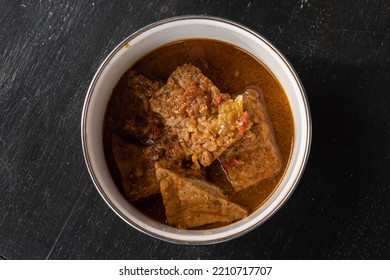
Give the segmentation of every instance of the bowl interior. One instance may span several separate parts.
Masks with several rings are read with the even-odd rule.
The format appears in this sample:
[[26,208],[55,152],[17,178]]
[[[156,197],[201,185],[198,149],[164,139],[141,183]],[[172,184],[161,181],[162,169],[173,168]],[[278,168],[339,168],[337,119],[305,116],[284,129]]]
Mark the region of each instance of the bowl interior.
[[[82,125],[82,135],[84,154],[90,174],[99,192],[111,208],[124,220],[139,230],[156,237],[173,242],[184,243],[210,243],[223,241],[241,235],[264,221],[281,206],[291,193],[300,177],[307,159],[311,134],[310,117],[303,87],[292,68],[284,58],[268,41],[252,31],[237,24],[220,19],[200,18],[187,17],[167,20],[147,27],[132,35],[115,48],[100,67],[93,80],[89,89],[84,106]],[[290,160],[282,180],[274,193],[262,207],[243,220],[225,227],[211,230],[181,230],[167,226],[151,219],[141,213],[125,200],[118,190],[113,181],[106,163],[103,148],[102,134],[104,114],[113,89],[121,77],[132,65],[149,52],[159,47],[172,42],[191,38],[205,38],[223,41],[237,46],[259,59],[277,78],[284,89],[289,100],[294,119],[295,137]]]

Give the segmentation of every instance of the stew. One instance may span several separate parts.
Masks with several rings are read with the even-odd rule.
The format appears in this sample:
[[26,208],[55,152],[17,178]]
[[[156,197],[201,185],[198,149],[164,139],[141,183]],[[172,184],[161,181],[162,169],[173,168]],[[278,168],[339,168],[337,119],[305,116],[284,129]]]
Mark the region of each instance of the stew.
[[124,74],[114,89],[106,111],[103,134],[104,149],[108,165],[114,180],[126,199],[141,211],[152,218],[175,227],[186,229],[199,229],[220,227],[244,218],[261,206],[278,186],[289,159],[294,136],[293,118],[286,94],[273,74],[256,59],[241,49],[223,42],[206,39],[194,39],[175,42],[155,50],[142,58]]

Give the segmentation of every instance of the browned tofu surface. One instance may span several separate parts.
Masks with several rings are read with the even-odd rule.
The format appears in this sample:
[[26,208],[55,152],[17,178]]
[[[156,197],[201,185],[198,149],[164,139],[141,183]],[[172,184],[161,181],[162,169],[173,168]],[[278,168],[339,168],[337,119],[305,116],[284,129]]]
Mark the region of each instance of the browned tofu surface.
[[261,90],[253,88],[248,88],[243,94],[244,108],[248,113],[253,124],[250,130],[246,131],[243,138],[227,149],[220,159],[222,166],[226,172],[235,190],[239,191],[248,187],[262,180],[270,177],[279,172],[282,166],[282,160],[280,151],[276,143],[270,120],[268,116],[266,106],[261,95]]
[[152,110],[161,116],[165,125],[171,128],[170,132],[178,136],[180,142],[187,156],[191,157],[193,162],[198,165],[198,162],[204,166],[208,166],[228,148],[232,144],[241,139],[245,131],[249,129],[251,125],[248,115],[243,108],[242,96],[239,96],[234,100],[227,94],[220,93],[219,89],[206,77],[203,75],[199,69],[191,65],[185,64],[174,71],[170,76],[166,84],[156,92],[151,100],[150,105]]
[[155,139],[159,137],[161,132],[161,119],[150,108],[149,102],[154,92],[161,88],[162,83],[150,80],[132,70],[128,70],[124,75],[114,90],[114,94],[118,95],[116,99],[115,98],[116,107],[112,113],[115,117],[117,121],[116,125],[125,132],[141,139]]
[[152,148],[150,147],[140,147],[125,141],[116,134],[112,134],[111,139],[112,152],[119,172],[121,176],[122,183],[126,196],[130,200],[136,200],[140,198],[146,197],[159,192],[160,188],[155,175],[154,161],[144,156],[144,153],[149,153]]
[[227,200],[218,187],[204,180],[199,179],[187,178],[169,170],[157,166],[156,173],[157,178],[160,184],[160,189],[163,199],[167,218],[169,225],[184,229],[192,228],[215,223],[230,223],[243,218],[247,216],[247,211],[241,206]]

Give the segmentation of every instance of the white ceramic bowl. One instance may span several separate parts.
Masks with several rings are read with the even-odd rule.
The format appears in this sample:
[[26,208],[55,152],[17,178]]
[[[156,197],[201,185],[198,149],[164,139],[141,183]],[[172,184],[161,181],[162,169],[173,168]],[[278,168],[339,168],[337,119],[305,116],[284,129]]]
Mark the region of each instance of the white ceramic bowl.
[[[301,176],[308,158],[311,140],[311,124],[309,108],[303,87],[296,73],[284,56],[263,37],[255,32],[239,24],[220,18],[200,16],[186,16],[167,19],[150,25],[138,31],[127,38],[116,47],[108,56],[98,70],[92,81],[87,94],[82,114],[81,132],[84,156],[91,177],[97,189],[103,198],[116,214],[133,227],[147,234],[170,242],[186,244],[206,244],[224,241],[237,237],[253,229],[262,223],[278,210],[291,194],[298,182]],[[103,149],[102,134],[104,114],[111,94],[114,87],[123,74],[139,59],[153,50],[168,43],[189,38],[206,38],[224,41],[237,46],[259,59],[277,78],[287,94],[294,118],[295,136],[291,157],[286,171],[277,189],[262,207],[243,220],[222,228],[207,230],[180,230],[158,222],[144,215],[126,201],[115,185],[106,163]]]

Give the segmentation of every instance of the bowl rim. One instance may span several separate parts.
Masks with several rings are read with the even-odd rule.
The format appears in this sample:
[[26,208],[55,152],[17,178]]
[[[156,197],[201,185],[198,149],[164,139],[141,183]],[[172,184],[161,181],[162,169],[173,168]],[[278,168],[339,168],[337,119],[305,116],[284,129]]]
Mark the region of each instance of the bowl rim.
[[[197,245],[202,245],[215,244],[237,238],[253,230],[265,222],[271,217],[284,205],[296,188],[303,175],[303,172],[307,164],[310,152],[312,137],[312,125],[310,109],[307,96],[301,80],[290,62],[271,42],[262,35],[250,28],[240,23],[222,17],[205,15],[182,15],[168,18],[154,22],[143,27],[134,32],[121,41],[106,57],[97,70],[88,88],[83,106],[81,122],[81,139],[84,158],[90,176],[96,188],[107,205],[123,220],[134,228],[148,235],[158,239],[176,244]],[[294,78],[299,88],[301,94],[304,107],[307,126],[306,144],[304,150],[302,161],[297,174],[288,191],[276,207],[274,207],[264,219],[249,227],[237,233],[223,237],[207,240],[179,240],[158,234],[150,231],[140,226],[129,218],[117,208],[115,204],[108,198],[100,184],[91,163],[86,142],[87,135],[86,131],[88,110],[91,98],[95,88],[96,84],[105,68],[115,55],[130,41],[146,31],[161,25],[177,21],[184,21],[186,20],[202,20],[215,21],[234,26],[247,32],[264,42],[271,50],[275,52],[287,67]]]

